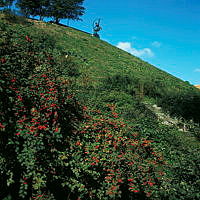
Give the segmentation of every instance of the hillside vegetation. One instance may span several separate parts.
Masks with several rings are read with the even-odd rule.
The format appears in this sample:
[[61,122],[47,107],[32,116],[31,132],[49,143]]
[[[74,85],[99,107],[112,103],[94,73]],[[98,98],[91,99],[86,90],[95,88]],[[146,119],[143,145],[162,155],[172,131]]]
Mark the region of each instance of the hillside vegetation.
[[[140,199],[200,199],[200,158],[199,154],[200,146],[200,115],[200,93],[198,89],[189,84],[161,70],[138,58],[88,34],[69,27],[28,19],[10,14],[0,13],[0,83],[0,171],[1,175],[0,180],[0,199],[7,199]],[[153,108],[153,103],[163,108],[162,112],[168,113],[170,120],[176,118],[177,122],[170,125],[163,122]]]

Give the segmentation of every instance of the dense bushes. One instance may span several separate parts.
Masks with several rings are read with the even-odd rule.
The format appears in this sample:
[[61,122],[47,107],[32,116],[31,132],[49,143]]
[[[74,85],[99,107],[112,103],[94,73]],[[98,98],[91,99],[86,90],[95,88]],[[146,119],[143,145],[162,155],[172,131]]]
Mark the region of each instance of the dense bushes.
[[196,122],[200,122],[200,114],[199,116],[200,110],[200,92],[194,90],[193,92],[192,90],[185,93],[171,93],[159,100],[159,103],[164,109],[169,111],[172,115],[181,116],[185,118],[186,119],[192,119]]
[[[144,119],[138,119],[133,126],[133,130],[140,132],[141,137],[145,137],[149,140],[153,139],[156,144],[156,148],[160,150],[169,164],[164,167],[167,172],[167,179],[163,183],[163,188],[165,188],[160,195],[160,199],[193,199],[198,200],[200,196],[199,190],[200,184],[199,185],[200,175],[200,163],[199,146],[192,146],[192,143],[186,139],[184,141],[188,142],[184,144],[181,137],[186,137],[185,134],[187,133],[179,132],[176,128],[160,124],[157,120],[148,118]],[[196,133],[199,133],[199,128],[198,130],[196,126]]]
[[[74,91],[71,87],[72,81],[80,75],[79,69],[72,57],[66,57],[65,53],[54,48],[53,43],[47,37],[35,38],[21,29],[18,33],[5,24],[1,23],[0,68],[0,171],[0,198],[2,199],[10,194],[14,199],[70,199],[170,199],[199,198],[199,157],[197,151],[186,149],[177,136],[177,129],[162,125],[154,119],[154,115],[145,109],[144,105],[136,97],[143,90],[149,91],[147,87],[138,85],[128,77],[116,77],[106,83],[111,83],[112,87],[105,84],[105,88],[97,88],[89,87],[83,91],[75,90],[82,94],[74,95]],[[87,107],[78,102],[87,102]],[[87,99],[82,97],[87,92]],[[151,96],[155,94],[153,89]],[[122,120],[121,115],[127,121]],[[195,132],[200,131],[195,128]]]
[[75,124],[81,117],[81,115],[78,103],[73,99],[72,95],[68,95],[67,89],[62,88],[60,83],[56,79],[57,72],[56,67],[53,69],[54,60],[50,54],[43,51],[39,52],[40,45],[35,43],[29,36],[23,33],[19,34],[11,29],[5,24],[2,23],[0,31],[2,36],[0,48],[1,56],[0,64],[1,68],[0,75],[0,130],[1,146],[0,150],[1,188],[1,199],[10,192],[16,200],[32,195],[37,195],[41,188],[45,187],[46,183],[54,167],[53,161],[59,152],[55,153],[49,154],[53,148],[61,149],[67,147],[58,144],[73,132]]
[[[87,115],[85,121],[81,125],[80,134],[77,138],[78,140],[76,144],[78,146],[73,150],[74,158],[78,156],[79,162],[75,160],[74,165],[82,171],[85,175],[83,178],[80,173],[77,181],[82,181],[86,188],[85,195],[83,199],[87,199],[87,191],[90,190],[94,199],[118,199],[145,198],[145,192],[147,197],[153,195],[155,199],[159,193],[160,181],[160,177],[163,173],[162,166],[164,163],[161,155],[156,155],[153,146],[150,145],[153,141],[142,139],[138,141],[137,133],[132,133],[131,130],[128,131],[125,124],[120,119],[118,115],[115,111],[115,105],[108,105],[110,109],[107,113],[103,113],[99,110],[90,111],[86,113]],[[88,183],[86,177],[90,177],[90,181]]]
[[[154,196],[158,196],[160,183],[160,178],[163,174],[162,169],[164,162],[162,156],[156,154],[150,140],[138,140],[135,134],[128,136],[124,123],[119,120],[117,113],[115,113],[114,106],[110,105],[110,112],[106,115],[98,111],[86,111],[87,107],[83,107],[84,116],[77,101],[56,83],[55,80],[49,79],[47,74],[33,75],[27,79],[26,86],[18,88],[18,81],[14,79],[7,83],[8,88],[2,87],[4,93],[6,88],[10,92],[1,96],[3,101],[12,102],[4,105],[4,109],[1,109],[1,173],[2,191],[8,192],[17,199],[32,197],[49,196],[57,196],[59,190],[59,198],[66,198],[67,195],[71,199],[81,198],[86,199],[93,198],[97,199],[118,198],[121,196],[126,198],[137,197]],[[6,110],[15,111],[11,116]]]
[[62,60],[62,54],[54,55],[55,51],[45,52],[46,46],[39,53],[38,49],[39,43],[35,43],[33,38],[25,34],[15,32],[4,24],[0,30],[3,36],[1,40],[1,50],[0,93],[0,165],[1,199],[10,194],[13,199],[37,199],[41,198],[56,199],[117,199],[124,198],[128,199],[137,198],[158,197],[162,178],[164,174],[163,169],[164,162],[162,155],[155,151],[153,142],[144,138],[139,140],[136,133],[131,132],[115,111],[115,105],[108,105],[106,113],[99,110],[94,111],[80,104],[72,93],[68,89],[69,85],[63,84],[63,79],[59,77],[61,67],[72,66],[61,74],[69,78],[76,75],[69,72],[77,66],[70,60]]
[[144,95],[144,82],[139,79],[135,77],[131,77],[130,75],[126,75],[116,74],[103,80],[103,88],[109,90],[114,90],[124,92],[126,92],[131,95],[137,98],[142,99]]
[[156,99],[156,103],[161,106],[164,110],[172,115],[178,116],[187,119],[192,119],[196,122],[199,122],[200,118],[199,116],[200,110],[200,93],[197,89],[193,88],[185,88],[184,92],[176,88],[169,90],[169,88],[165,88],[166,84],[160,79],[155,79],[149,78],[145,80],[141,78],[128,75],[123,75],[117,74],[103,80],[103,88],[111,91],[111,90],[128,93],[137,99],[142,100],[144,96]]
[[[71,135],[77,122],[81,117],[78,104],[57,84],[45,74],[43,74],[30,76],[25,85],[18,88],[18,80],[12,79],[9,84],[7,80],[7,87],[2,87],[1,100],[2,107],[1,108],[1,137],[2,141],[1,150],[1,165],[5,169],[1,171],[2,175],[4,191],[15,194],[15,200],[19,194],[19,198],[24,198],[31,194],[33,195],[45,188],[47,180],[50,179],[51,175],[58,164],[55,160],[59,155],[59,153],[69,145],[65,140]],[[9,110],[13,112],[8,113]],[[7,189],[5,185],[9,186]]]

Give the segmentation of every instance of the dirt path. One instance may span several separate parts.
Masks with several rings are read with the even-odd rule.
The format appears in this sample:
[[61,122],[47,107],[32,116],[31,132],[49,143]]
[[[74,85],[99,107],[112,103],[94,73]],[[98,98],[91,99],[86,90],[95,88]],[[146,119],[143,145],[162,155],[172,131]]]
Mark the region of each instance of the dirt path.
[[199,148],[200,146],[200,141],[193,133],[189,131],[187,126],[186,125],[183,120],[176,118],[174,118],[170,117],[170,115],[163,112],[161,107],[159,107],[155,104],[153,105],[148,103],[144,103],[146,107],[156,114],[156,115],[161,123],[165,125],[172,126],[176,127],[179,131],[177,131],[177,136],[182,142],[186,144],[190,144],[190,147],[193,146],[193,148]]

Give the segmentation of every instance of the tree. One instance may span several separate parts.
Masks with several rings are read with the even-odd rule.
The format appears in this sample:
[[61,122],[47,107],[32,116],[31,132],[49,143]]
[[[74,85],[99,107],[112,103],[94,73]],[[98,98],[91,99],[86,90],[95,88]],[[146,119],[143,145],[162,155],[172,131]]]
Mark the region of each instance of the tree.
[[65,19],[80,20],[79,16],[80,18],[84,13],[85,8],[83,7],[82,6],[84,0],[36,0],[38,1],[32,0],[17,0],[17,7],[19,7],[21,11],[26,17],[31,15],[34,16],[40,16],[40,21],[44,17],[52,17],[54,18],[56,23],[59,23],[60,19]]
[[50,17],[54,18],[56,23],[58,24],[61,19],[65,19],[80,20],[80,18],[78,18],[84,14],[84,12],[85,8],[83,7],[82,6],[84,0],[49,0],[49,4],[50,4],[48,8],[48,17]]
[[10,8],[13,3],[14,0],[0,0],[0,7],[5,7]]
[[0,7],[4,7],[5,5],[5,1],[4,0],[0,0]]
[[40,20],[47,15],[47,8],[49,4],[49,1],[47,0],[36,0],[38,1],[32,0],[18,0],[17,4],[16,4],[20,9],[21,11],[26,17],[31,15],[36,16],[40,16]]

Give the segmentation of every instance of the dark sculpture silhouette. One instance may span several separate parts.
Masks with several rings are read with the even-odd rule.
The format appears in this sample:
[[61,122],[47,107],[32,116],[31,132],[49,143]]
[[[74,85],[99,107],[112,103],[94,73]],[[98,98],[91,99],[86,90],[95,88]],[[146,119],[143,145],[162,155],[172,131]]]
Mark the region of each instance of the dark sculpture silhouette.
[[100,19],[96,20],[93,22],[93,36],[99,38],[101,37],[99,35],[98,32],[103,29],[102,28],[100,25]]

